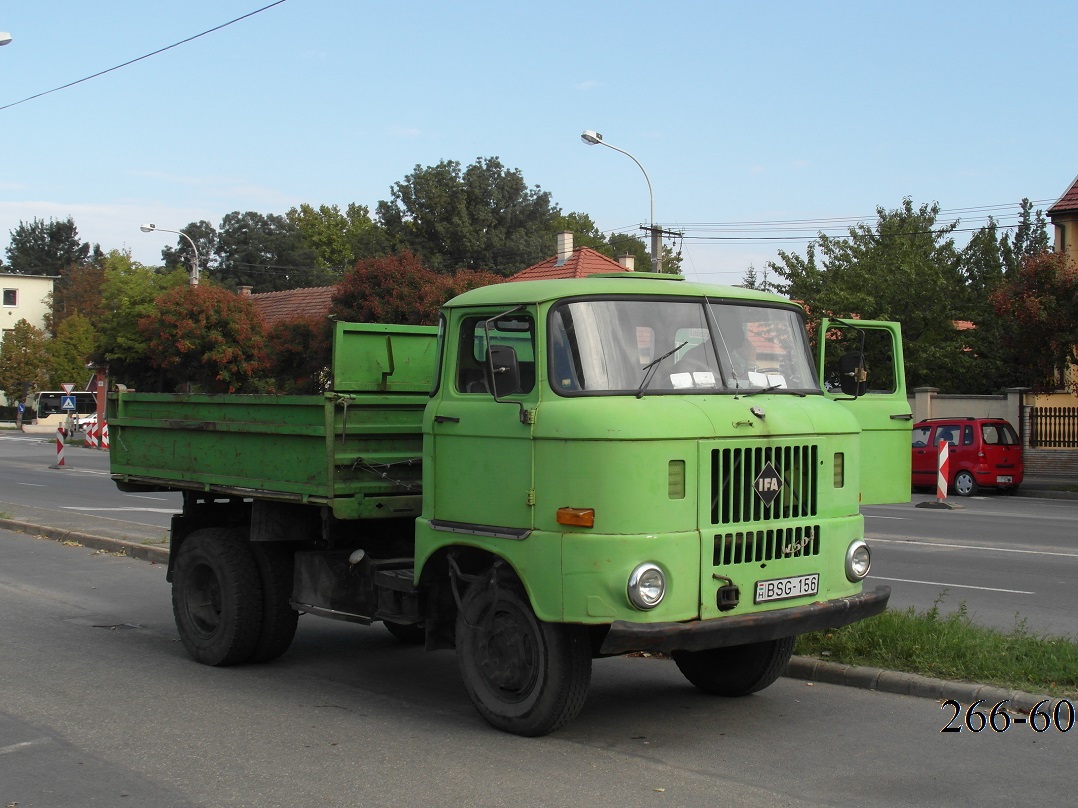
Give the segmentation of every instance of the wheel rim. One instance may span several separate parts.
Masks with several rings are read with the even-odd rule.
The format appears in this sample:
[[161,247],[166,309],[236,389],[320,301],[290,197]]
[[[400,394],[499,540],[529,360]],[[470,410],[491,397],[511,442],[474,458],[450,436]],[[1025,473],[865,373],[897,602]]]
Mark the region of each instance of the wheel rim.
[[517,703],[525,700],[533,693],[540,678],[542,667],[542,644],[535,625],[523,612],[511,604],[500,603],[488,629],[482,626],[479,646],[478,665],[480,673],[489,686],[505,703]]
[[972,492],[973,484],[972,478],[966,472],[960,472],[955,479],[955,486],[956,492],[963,496],[967,496]]
[[210,565],[200,564],[191,571],[184,594],[184,605],[189,624],[193,630],[204,638],[212,637],[221,625],[222,599],[221,584]]

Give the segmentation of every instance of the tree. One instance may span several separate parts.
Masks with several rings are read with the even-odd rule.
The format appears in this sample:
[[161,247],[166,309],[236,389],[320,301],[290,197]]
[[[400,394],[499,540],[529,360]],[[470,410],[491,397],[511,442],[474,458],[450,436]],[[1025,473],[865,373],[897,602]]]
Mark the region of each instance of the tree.
[[61,384],[70,382],[79,385],[91,374],[87,367],[94,351],[96,335],[89,319],[75,312],[63,320],[58,326],[56,335],[45,343],[50,389],[60,389]]
[[[194,242],[196,248],[200,273],[214,271],[216,264],[215,252],[217,248],[218,236],[216,229],[207,221],[201,220],[197,222],[192,222],[179,230]],[[191,244],[182,236],[178,236],[176,247],[165,246],[161,251],[162,261],[167,271],[182,268],[189,272],[195,256]]]
[[221,285],[234,290],[241,286],[252,286],[254,293],[329,285],[335,281],[333,274],[317,267],[317,256],[314,250],[306,244],[298,225],[283,216],[272,214],[265,215],[250,211],[241,214],[237,211],[227,214],[222,220],[218,235],[216,253],[218,264],[213,276]]
[[281,321],[268,329],[265,340],[267,360],[266,369],[271,378],[274,391],[283,394],[315,394],[324,391],[331,361],[331,353],[333,321],[323,317],[310,317]]
[[1066,366],[1078,364],[1075,348],[1078,343],[1078,268],[1065,254],[1042,252],[1023,259],[1017,272],[1008,274],[991,297],[997,315],[1006,321],[1009,327],[1004,339],[1024,374],[1024,383],[1038,390],[1055,390]]
[[264,362],[262,343],[263,332],[261,318],[250,299],[236,294],[210,282],[196,286],[176,286],[157,298],[153,312],[139,321],[139,330],[148,343],[150,364],[164,372],[167,383],[178,389],[186,387],[187,391],[234,393],[244,388],[257,374]]
[[[806,258],[779,252],[781,262],[769,262],[767,267],[781,279],[773,284],[778,291],[806,304],[813,323],[823,316],[855,317],[901,321],[903,329],[906,377],[909,388],[930,385],[945,390],[956,390],[955,379],[961,377],[964,364],[970,361],[954,320],[959,319],[962,282],[958,269],[958,254],[951,235],[958,223],[937,225],[938,204],[922,205],[916,210],[908,197],[899,209],[890,211],[877,207],[878,220],[874,228],[862,223],[849,228],[849,238],[833,238],[821,233],[817,242],[807,246]],[[821,259],[817,265],[817,248]]]
[[50,219],[47,223],[44,219],[35,218],[28,224],[22,221],[10,234],[10,242],[6,251],[9,263],[8,272],[15,274],[40,275],[60,275],[61,271],[68,267],[85,263],[90,255],[90,243],[80,242],[74,220],[70,217],[62,221]]
[[27,391],[46,389],[48,379],[47,358],[45,346],[46,340],[44,332],[30,324],[26,319],[20,319],[9,332],[4,333],[0,347],[0,388],[9,402],[15,402],[23,399]]
[[416,164],[413,173],[391,187],[392,200],[378,202],[377,215],[394,244],[412,251],[436,272],[445,272],[461,269],[486,270],[506,277],[533,264],[550,254],[555,238],[558,209],[550,204],[550,195],[537,186],[529,188],[519,170],[505,168],[496,157],[479,159],[462,172],[460,162],[444,160],[435,166],[424,168]]
[[1047,224],[1042,211],[1038,210],[1032,215],[1032,204],[1027,197],[1020,202],[1021,212],[1013,237],[1006,233],[1000,239],[1000,249],[1004,266],[1006,272],[1017,271],[1025,259],[1049,251],[1049,242]]
[[69,317],[76,314],[86,317],[91,323],[98,322],[104,314],[102,287],[105,271],[104,266],[105,262],[103,258],[81,265],[72,265],[62,270],[60,279],[56,284],[52,293],[49,310],[46,316],[46,330],[55,336],[60,325]]
[[306,245],[314,251],[316,267],[332,271],[338,278],[358,260],[383,255],[388,252],[388,238],[382,228],[370,218],[367,206],[350,203],[344,213],[335,205],[322,205],[317,210],[307,203],[288,211],[287,217],[298,229]]
[[94,360],[108,365],[111,378],[132,388],[144,389],[155,387],[160,384],[160,374],[150,363],[148,341],[139,330],[138,323],[154,311],[156,299],[166,290],[189,283],[188,273],[181,269],[168,273],[159,273],[132,260],[129,252],[113,250],[104,259],[104,278],[102,286],[103,315],[97,324],[98,338]]
[[332,312],[336,319],[355,322],[412,324],[436,324],[440,306],[448,299],[469,289],[504,281],[503,277],[491,273],[465,270],[451,274],[435,272],[427,268],[417,256],[406,250],[399,255],[358,261],[355,267],[339,284],[333,296]]

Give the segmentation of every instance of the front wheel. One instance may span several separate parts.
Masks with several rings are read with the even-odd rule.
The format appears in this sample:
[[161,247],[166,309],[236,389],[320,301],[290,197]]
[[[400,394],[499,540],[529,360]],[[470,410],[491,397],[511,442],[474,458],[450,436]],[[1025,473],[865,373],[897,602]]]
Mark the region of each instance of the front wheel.
[[953,486],[955,493],[961,496],[966,497],[975,495],[978,491],[978,486],[972,474],[966,470],[961,470],[954,476]]
[[519,735],[533,737],[547,734],[563,726],[578,714],[584,703],[591,676],[591,648],[585,627],[541,622],[535,615],[521,585],[515,581],[508,585],[473,584],[464,596],[456,625],[456,643],[459,666],[464,684],[475,707],[487,722],[497,729]]
[[672,656],[679,669],[689,682],[702,691],[713,695],[728,696],[742,696],[761,690],[772,684],[785,669],[792,655],[795,642],[794,636],[775,640],[694,652],[686,651],[675,651]]

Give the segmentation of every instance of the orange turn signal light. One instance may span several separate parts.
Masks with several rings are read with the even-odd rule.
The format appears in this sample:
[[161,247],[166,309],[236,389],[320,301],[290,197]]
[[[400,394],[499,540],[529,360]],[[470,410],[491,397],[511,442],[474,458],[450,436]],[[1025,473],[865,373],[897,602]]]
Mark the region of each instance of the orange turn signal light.
[[594,526],[594,520],[595,514],[593,508],[578,508],[564,507],[558,509],[556,518],[557,524],[585,527],[590,528]]

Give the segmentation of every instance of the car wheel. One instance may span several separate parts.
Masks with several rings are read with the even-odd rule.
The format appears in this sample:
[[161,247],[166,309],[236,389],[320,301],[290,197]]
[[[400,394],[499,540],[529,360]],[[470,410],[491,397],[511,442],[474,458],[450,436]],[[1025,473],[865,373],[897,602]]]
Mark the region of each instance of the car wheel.
[[961,470],[954,476],[953,486],[955,493],[960,496],[967,497],[974,495],[978,492],[979,488],[972,474],[966,470]]
[[583,705],[591,676],[591,650],[586,629],[581,626],[547,623],[536,618],[522,586],[515,581],[508,585],[490,586],[474,583],[466,593],[457,617],[456,644],[461,675],[473,704],[486,721],[499,730],[523,736],[542,736],[559,728],[575,717]]
[[712,695],[735,697],[756,692],[767,687],[775,681],[785,669],[791,658],[795,643],[794,636],[775,640],[701,651],[675,651],[672,656],[678,668],[688,681],[702,691]]
[[222,666],[239,664],[249,660],[259,642],[263,611],[263,595],[257,562],[246,543],[238,540],[234,531],[222,528],[205,528],[191,533],[180,546],[173,571],[172,591],[173,611],[182,642],[191,657],[205,665]]

